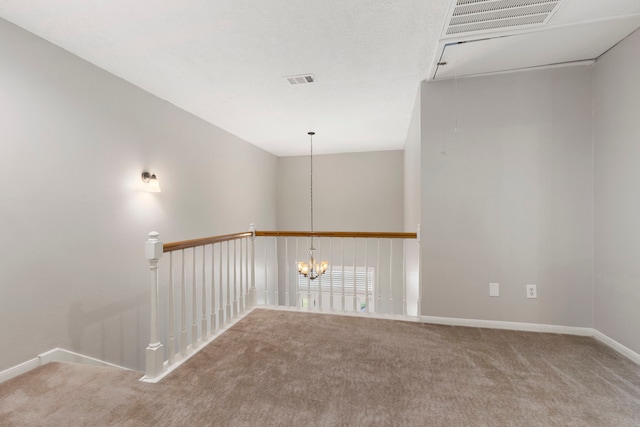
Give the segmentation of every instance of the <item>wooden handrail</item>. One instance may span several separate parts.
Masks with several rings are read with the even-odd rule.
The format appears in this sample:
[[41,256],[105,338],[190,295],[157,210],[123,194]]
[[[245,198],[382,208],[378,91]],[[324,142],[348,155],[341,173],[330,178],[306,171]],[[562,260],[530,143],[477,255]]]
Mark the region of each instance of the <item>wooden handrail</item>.
[[290,231],[256,231],[256,236],[261,237],[317,237],[350,238],[374,238],[397,239],[417,239],[417,233],[399,232],[326,232]]
[[[396,239],[417,239],[417,233],[401,232],[329,232],[287,231],[255,231],[256,237],[317,237],[340,238],[373,238]],[[180,241],[167,243],[163,244],[163,253],[200,246],[216,243],[235,240],[253,236],[253,232],[242,232],[233,234],[223,235]]]
[[225,235],[208,237],[167,243],[163,244],[163,252],[165,253],[178,250],[201,246],[209,244],[217,243],[226,241],[230,241],[253,236],[253,232],[244,232]]

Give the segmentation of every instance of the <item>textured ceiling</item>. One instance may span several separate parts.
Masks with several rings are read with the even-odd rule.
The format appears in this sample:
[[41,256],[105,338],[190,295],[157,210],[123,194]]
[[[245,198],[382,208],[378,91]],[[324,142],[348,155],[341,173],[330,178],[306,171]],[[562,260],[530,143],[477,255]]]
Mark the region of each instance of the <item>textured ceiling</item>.
[[[280,156],[308,154],[308,130],[315,130],[314,149],[317,154],[402,149],[420,82],[434,75],[437,62],[449,40],[443,32],[453,9],[452,0],[324,0],[320,1],[300,0],[153,0],[0,0],[0,16],[106,70],[254,144]],[[591,20],[640,14],[640,0],[566,0],[555,17],[557,25],[575,25]],[[318,82],[291,86],[284,76],[313,73]],[[501,35],[476,33],[471,38],[493,37]],[[479,62],[485,55],[474,52]]]
[[[47,2],[32,0],[0,0],[0,16],[116,75],[276,155],[298,155],[308,153],[308,130],[317,132],[314,147],[318,153],[367,151],[402,149],[420,81],[427,77],[449,5],[449,0],[378,0],[372,1],[312,0],[59,0]],[[284,77],[313,72],[318,83],[291,86]]]

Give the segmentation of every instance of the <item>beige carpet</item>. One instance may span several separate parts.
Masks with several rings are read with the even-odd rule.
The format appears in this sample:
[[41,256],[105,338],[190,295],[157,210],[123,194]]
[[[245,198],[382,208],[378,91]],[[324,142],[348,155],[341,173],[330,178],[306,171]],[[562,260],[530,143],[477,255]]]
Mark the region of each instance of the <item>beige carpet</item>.
[[593,339],[582,337],[429,325],[395,321],[262,310],[254,311],[159,384],[138,383],[140,373],[60,363],[46,365],[0,385],[0,426],[167,426],[242,425],[246,426],[299,425],[530,426],[640,426],[640,367]]

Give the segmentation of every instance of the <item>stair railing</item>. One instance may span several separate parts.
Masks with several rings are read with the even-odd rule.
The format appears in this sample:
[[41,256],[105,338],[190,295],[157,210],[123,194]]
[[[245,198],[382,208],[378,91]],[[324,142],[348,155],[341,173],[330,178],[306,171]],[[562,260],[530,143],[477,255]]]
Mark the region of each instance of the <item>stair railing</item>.
[[[145,246],[145,255],[149,262],[151,274],[150,289],[151,300],[150,309],[150,343],[146,350],[146,371],[142,381],[155,382],[162,378],[175,367],[194,354],[255,304],[254,226],[247,232],[181,241],[162,244],[158,232],[151,232]],[[168,254],[168,268],[165,275],[160,275],[158,266],[163,254]],[[162,343],[160,335],[166,337],[167,349]]]
[[[150,271],[150,342],[146,350],[146,371],[142,381],[157,382],[204,346],[256,305],[298,310],[393,317],[409,320],[420,318],[422,294],[420,284],[420,232],[416,233],[364,232],[302,232],[256,231],[253,223],[247,232],[162,244],[158,232],[151,232],[144,248]],[[298,272],[298,262],[309,262],[309,249],[315,245],[315,260],[328,262],[326,272],[313,279]],[[159,270],[160,259],[168,253],[168,269]]]
[[[391,232],[317,232],[295,231],[256,231],[257,241],[256,251],[264,270],[257,272],[257,304],[292,309],[321,312],[354,313],[387,317],[416,318],[420,316],[421,294],[419,283],[419,233]],[[309,249],[313,245],[315,261],[319,264],[326,262],[327,267],[325,272],[314,279],[298,272],[298,262],[309,263]]]

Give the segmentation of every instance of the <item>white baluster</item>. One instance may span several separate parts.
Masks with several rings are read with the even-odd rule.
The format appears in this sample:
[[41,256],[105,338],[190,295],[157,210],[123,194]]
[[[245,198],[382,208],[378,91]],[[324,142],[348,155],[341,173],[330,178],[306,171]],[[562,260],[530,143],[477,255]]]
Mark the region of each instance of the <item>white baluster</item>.
[[342,280],[341,287],[342,299],[342,303],[341,307],[343,312],[347,311],[346,310],[346,306],[345,285],[345,252],[344,245],[345,237],[341,238],[341,258],[342,256],[341,265],[341,270],[342,268],[341,275]]
[[175,344],[175,330],[174,307],[174,292],[173,261],[173,252],[170,252],[169,267],[169,286],[168,303],[169,307],[168,332],[169,337],[168,340],[168,359],[170,365],[174,363],[175,359],[175,352],[176,348]]
[[215,278],[215,243],[211,245],[211,300],[211,308],[210,327],[212,334],[218,328],[217,321],[217,305],[216,301]]
[[356,252],[357,240],[358,239],[354,238],[353,243],[353,292],[354,296],[353,303],[353,309],[355,313],[359,312],[357,305],[357,281],[356,258]]
[[333,267],[332,244],[333,240],[331,237],[329,240],[329,260],[330,294],[330,308],[331,312],[335,311],[334,302],[333,278]]
[[201,296],[202,306],[201,332],[201,338],[203,342],[207,334],[207,310],[206,287],[205,269],[206,263],[206,257],[205,255],[206,251],[206,247],[204,244],[202,247],[202,270],[201,274],[202,276],[201,280],[202,286]]
[[192,348],[197,347],[198,336],[197,331],[197,302],[196,275],[196,250],[193,246],[192,255],[192,299],[192,321],[191,342]]
[[285,306],[288,308],[290,304],[289,288],[290,286],[290,271],[289,267],[290,261],[289,263],[288,246],[288,240],[290,240],[286,237],[284,238],[285,244],[285,272],[286,276],[285,285]]
[[406,268],[406,245],[407,241],[403,239],[402,242],[403,253],[402,258],[402,280],[403,302],[403,316],[406,317],[407,315],[407,291]]
[[279,275],[278,252],[278,237],[274,237],[274,275],[276,278],[276,282],[274,285],[274,296],[273,300],[275,305],[279,307],[279,286],[278,279]]
[[375,308],[378,313],[382,313],[381,306],[381,297],[380,292],[381,294],[380,283],[380,268],[381,264],[380,259],[381,259],[380,250],[380,238],[376,238],[377,246],[377,257],[376,264],[375,287],[375,295],[376,301]]
[[365,284],[364,282],[365,288],[365,313],[369,314],[369,285],[368,287],[369,282],[368,259],[368,239],[365,238],[364,242],[365,244],[365,273],[364,278]]
[[[317,309],[322,312],[323,311],[322,306],[322,302],[323,298],[322,293],[322,278],[323,274],[319,274],[320,269],[318,272],[318,297]],[[318,247],[317,262],[319,266],[321,266],[322,260],[322,241],[320,237],[318,239]]]
[[393,291],[393,239],[389,239],[390,243],[389,267],[389,304],[390,302],[389,310],[389,314],[394,314],[394,307],[393,302],[394,304]]
[[421,311],[422,289],[422,264],[421,233],[421,226],[422,225],[418,224],[417,233],[418,255],[418,288],[417,311],[417,316],[419,321],[421,315]]
[[163,253],[163,244],[158,240],[159,232],[151,231],[145,246],[145,255],[149,262],[149,266],[151,274],[150,289],[150,342],[146,350],[146,377],[153,378],[157,376],[164,370],[164,353],[163,346],[159,338],[159,327],[158,323],[159,319],[158,289],[159,285],[158,276],[158,262]]
[[219,327],[225,324],[226,319],[226,315],[224,305],[225,298],[224,297],[223,267],[223,242],[220,242],[219,249],[219,290],[219,308],[218,315],[219,313],[218,323]]
[[[301,306],[300,283],[300,273],[296,271],[296,281],[295,285],[296,293],[296,306],[299,311],[302,307]],[[299,248],[299,241],[298,237],[295,237],[295,244],[296,264],[295,262],[296,268],[298,264]]]
[[[307,276],[307,286],[308,290],[307,295],[307,310],[311,310],[312,309],[311,296],[311,281],[310,276],[311,278],[311,273],[312,265],[309,265],[309,269],[308,270],[309,274]],[[307,247],[310,247],[310,241],[308,237],[307,240]],[[309,256],[309,261],[306,262],[310,262],[310,258]]]
[[237,261],[237,239],[233,239],[233,253],[234,251],[233,260],[233,278],[234,276],[233,285],[233,291],[234,305],[235,315],[237,316],[240,311],[240,307],[238,299],[238,294],[237,271],[238,266]]
[[227,240],[226,245],[227,250],[226,253],[226,301],[227,301],[226,308],[226,314],[225,321],[230,320],[233,316],[231,302],[231,291],[230,287],[231,283],[230,267],[230,242]]
[[250,281],[250,274],[249,251],[249,239],[245,237],[244,241],[245,253],[245,279],[244,302],[245,311],[250,303],[249,295]]
[[264,255],[264,292],[264,301],[265,305],[269,306],[269,296],[268,273],[268,237],[265,237],[264,242],[265,243],[264,248],[265,248]]
[[240,307],[239,311],[244,312],[245,308],[244,291],[244,285],[243,278],[242,269],[244,266],[242,254],[242,246],[245,240],[244,236],[240,241],[240,265],[239,263],[240,271]]
[[183,356],[186,355],[187,347],[187,341],[186,318],[186,284],[185,255],[184,257],[185,252],[183,248],[181,251],[182,262],[181,266],[182,270],[181,285],[181,329],[180,342],[181,352]]

